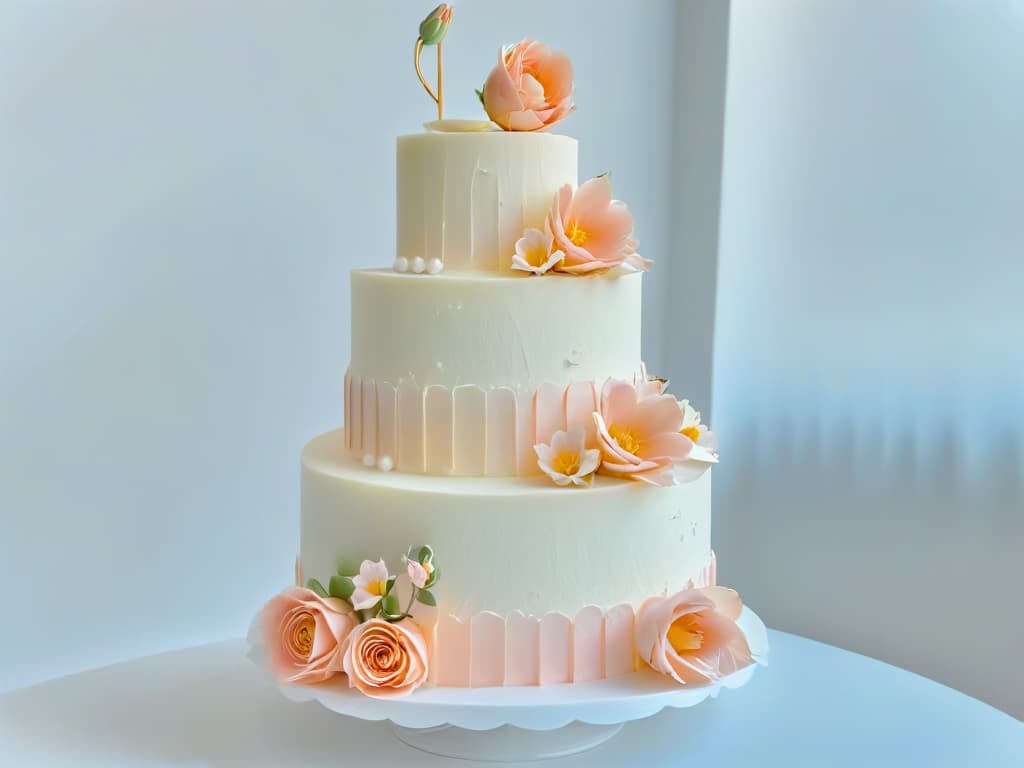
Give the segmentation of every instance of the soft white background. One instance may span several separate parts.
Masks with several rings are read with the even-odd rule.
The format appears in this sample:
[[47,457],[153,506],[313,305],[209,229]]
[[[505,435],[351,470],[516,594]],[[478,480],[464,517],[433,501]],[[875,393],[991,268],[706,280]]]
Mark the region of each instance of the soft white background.
[[[533,34],[570,53],[578,69],[577,113],[562,128],[580,139],[582,176],[613,169],[616,193],[636,210],[644,253],[661,261],[645,286],[646,358],[700,405],[713,397],[726,460],[716,474],[716,539],[724,574],[771,623],[885,658],[949,682],[1022,715],[1019,598],[1024,521],[1022,334],[1024,13],[1020,1],[899,2],[734,1],[726,62],[727,5],[713,2],[473,2],[461,2],[446,53],[449,114],[478,115],[474,94],[504,42]],[[130,656],[241,633],[262,598],[288,580],[297,541],[297,456],[305,439],[341,422],[340,382],[348,355],[347,270],[390,263],[393,250],[393,139],[431,116],[410,64],[421,2],[74,2],[7,0],[0,7],[0,573],[4,632],[0,636],[0,689]]]
[[[290,581],[298,534],[298,455],[305,440],[342,422],[341,383],[349,351],[348,270],[392,263],[394,248],[394,136],[418,130],[434,109],[411,69],[416,27],[431,3],[389,0],[385,3],[177,0],[173,2],[6,0],[0,3],[0,556],[0,689],[160,649],[241,634],[263,599]],[[580,141],[581,176],[614,170],[615,188],[641,215],[640,236],[648,254],[667,253],[671,223],[673,2],[644,2],[642,14],[612,2],[571,3],[530,0],[515,3],[474,1],[459,4],[445,55],[448,116],[481,116],[476,95],[504,43],[532,34],[571,54],[577,69],[580,112],[563,125]],[[664,358],[661,322],[668,283],[648,282],[646,355],[655,365]]]
[[769,624],[852,648],[941,680],[1024,716],[1024,556],[1024,27],[1024,2],[949,0],[838,2],[732,0],[714,371],[714,413],[726,460],[716,472],[715,542],[724,581],[736,584]]

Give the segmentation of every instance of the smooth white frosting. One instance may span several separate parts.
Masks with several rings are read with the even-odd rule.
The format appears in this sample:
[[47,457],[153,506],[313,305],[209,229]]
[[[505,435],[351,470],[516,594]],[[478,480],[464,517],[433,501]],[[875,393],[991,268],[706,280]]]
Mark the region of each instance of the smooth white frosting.
[[598,477],[590,489],[557,488],[545,478],[455,478],[405,474],[368,469],[346,454],[341,430],[317,436],[302,453],[301,563],[306,575],[325,582],[335,572],[337,557],[386,560],[394,573],[402,567],[400,559],[410,545],[432,544],[443,576],[436,590],[440,611],[465,616],[484,609],[503,614],[516,610],[537,615],[556,610],[572,615],[589,603],[604,608],[623,603],[637,604],[647,597],[699,580],[710,559],[710,471],[693,483],[660,489],[634,481]]
[[586,278],[556,275],[535,277],[464,272],[431,276],[396,273],[390,270],[357,270],[351,276],[352,339],[350,373],[361,378],[398,385],[407,381],[420,387],[472,385],[484,388],[503,386],[531,392],[544,383],[564,386],[575,381],[603,381],[609,377],[632,379],[641,365],[641,274]]
[[577,185],[577,140],[559,134],[500,132],[426,133],[398,137],[397,144],[397,257],[412,265],[414,259],[440,259],[445,271],[460,269],[495,271],[509,268],[516,242],[526,227],[542,228],[557,189],[566,184]]

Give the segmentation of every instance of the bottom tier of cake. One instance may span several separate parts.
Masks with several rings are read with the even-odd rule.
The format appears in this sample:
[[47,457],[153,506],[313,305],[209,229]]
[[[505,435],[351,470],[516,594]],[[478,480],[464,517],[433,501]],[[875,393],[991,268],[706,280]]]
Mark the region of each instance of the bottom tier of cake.
[[302,453],[302,498],[300,563],[305,575],[327,583],[341,561],[386,560],[392,574],[405,572],[401,559],[411,546],[431,545],[444,576],[434,591],[440,616],[467,620],[485,610],[503,617],[513,613],[537,617],[556,612],[572,617],[588,605],[607,610],[618,606],[638,607],[646,598],[713,580],[713,561],[710,544],[710,471],[694,482],[660,489],[640,482],[598,477],[590,488],[557,488],[545,478],[455,478],[384,472],[356,463],[345,451],[343,432],[338,430],[316,437]]

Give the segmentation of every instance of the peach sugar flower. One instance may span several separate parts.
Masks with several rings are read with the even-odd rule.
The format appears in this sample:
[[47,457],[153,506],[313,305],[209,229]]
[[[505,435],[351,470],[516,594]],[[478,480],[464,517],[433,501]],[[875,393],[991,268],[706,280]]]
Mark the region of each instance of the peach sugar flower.
[[566,431],[556,431],[552,437],[550,444],[539,444],[534,446],[540,468],[559,486],[575,485],[580,486],[588,485],[592,481],[592,476],[600,464],[600,449],[587,449],[585,443],[586,437],[583,425],[575,424]]
[[634,635],[635,647],[642,660],[654,669],[685,685],[700,685],[714,682],[752,663],[752,654],[745,636],[736,623],[742,609],[742,603],[738,594],[730,589],[718,586],[685,590],[669,597],[657,597],[646,600],[637,613]]
[[504,47],[499,53],[499,61],[489,75],[479,95],[488,116],[505,131],[533,131],[546,130],[568,116],[575,108],[572,102],[573,82],[573,66],[564,54],[552,51],[542,43],[526,39],[518,44]]
[[311,590],[301,587],[291,587],[270,600],[261,613],[259,621],[265,647],[267,666],[279,682],[309,684],[322,682],[342,670],[342,645],[356,626],[357,620],[348,604],[335,597],[321,597]]
[[624,203],[612,199],[610,179],[607,174],[584,182],[574,193],[570,185],[564,185],[556,195],[545,225],[553,238],[553,248],[564,252],[564,257],[557,270],[574,274],[584,274],[612,269],[624,264],[639,271],[647,271],[652,263],[637,253],[638,242],[633,237],[633,217]]
[[381,601],[387,590],[387,583],[390,577],[386,564],[382,559],[375,562],[365,559],[361,564],[359,574],[352,578],[355,589],[351,597],[351,603],[356,610],[364,610],[374,607]]
[[675,398],[665,394],[648,394],[644,397],[633,384],[620,380],[608,380],[602,392],[599,412],[594,413],[602,455],[601,469],[611,474],[629,477],[662,486],[673,484],[675,463],[687,460],[693,444],[682,432],[683,415]]
[[418,625],[409,618],[395,623],[375,618],[358,625],[350,634],[344,648],[342,666],[349,679],[349,685],[370,696],[381,698],[407,695],[417,688],[428,678],[428,653],[426,640]]

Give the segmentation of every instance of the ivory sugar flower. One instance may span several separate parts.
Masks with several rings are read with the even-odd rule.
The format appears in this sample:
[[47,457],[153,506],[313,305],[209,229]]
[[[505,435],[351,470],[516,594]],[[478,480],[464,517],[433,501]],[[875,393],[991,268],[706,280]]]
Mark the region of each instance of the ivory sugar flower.
[[539,444],[534,447],[540,468],[559,486],[575,485],[579,486],[588,485],[599,465],[601,452],[597,449],[587,449],[585,443],[585,431],[582,425],[575,424],[567,431],[559,431],[555,432],[549,445]]
[[685,685],[698,685],[712,683],[752,663],[752,655],[745,636],[736,623],[743,604],[735,591],[722,587],[706,587],[699,589],[688,589],[669,597],[658,597],[647,600],[638,611],[634,633],[635,647],[642,660],[654,669]]
[[680,432],[694,443],[689,458],[691,460],[698,460],[710,463],[717,462],[717,437],[701,421],[701,414],[690,405],[688,400],[680,400],[679,406],[683,416],[683,424]]
[[324,681],[342,670],[342,646],[357,623],[350,606],[338,598],[318,596],[314,591],[301,587],[292,587],[271,599],[264,608],[259,618],[268,668],[279,682],[312,684]]
[[370,696],[381,698],[407,695],[420,686],[428,677],[428,660],[427,643],[419,626],[409,618],[394,623],[379,619],[370,619],[356,627],[349,636],[344,649],[342,666],[349,679],[349,685]]
[[611,183],[607,174],[584,182],[574,193],[570,185],[563,186],[555,197],[553,206],[547,217],[547,228],[553,238],[553,248],[563,251],[564,257],[558,267],[559,271],[575,274],[584,274],[612,269],[624,264],[638,271],[647,271],[652,263],[637,253],[638,242],[633,238],[633,217],[624,203],[612,199]]
[[517,44],[504,47],[499,54],[499,61],[489,75],[482,90],[478,93],[489,118],[506,131],[533,131],[546,130],[568,116],[575,108],[572,102],[573,84],[573,70],[571,62],[564,54],[552,51],[543,43],[526,39]]
[[641,395],[636,386],[628,382],[614,379],[607,382],[602,392],[600,410],[594,413],[602,455],[601,471],[628,477],[663,486],[674,484],[674,464],[688,459],[693,443],[681,433],[683,417],[675,398],[670,395],[658,394]]
[[551,235],[536,229],[526,229],[523,235],[516,243],[512,264],[512,268],[538,275],[545,273],[557,265],[563,259],[563,252],[553,248],[553,239]]
[[358,610],[364,610],[376,606],[387,592],[387,584],[390,577],[386,564],[383,560],[373,561],[365,560],[361,564],[359,574],[353,577],[352,581],[355,587],[351,600],[353,607]]

